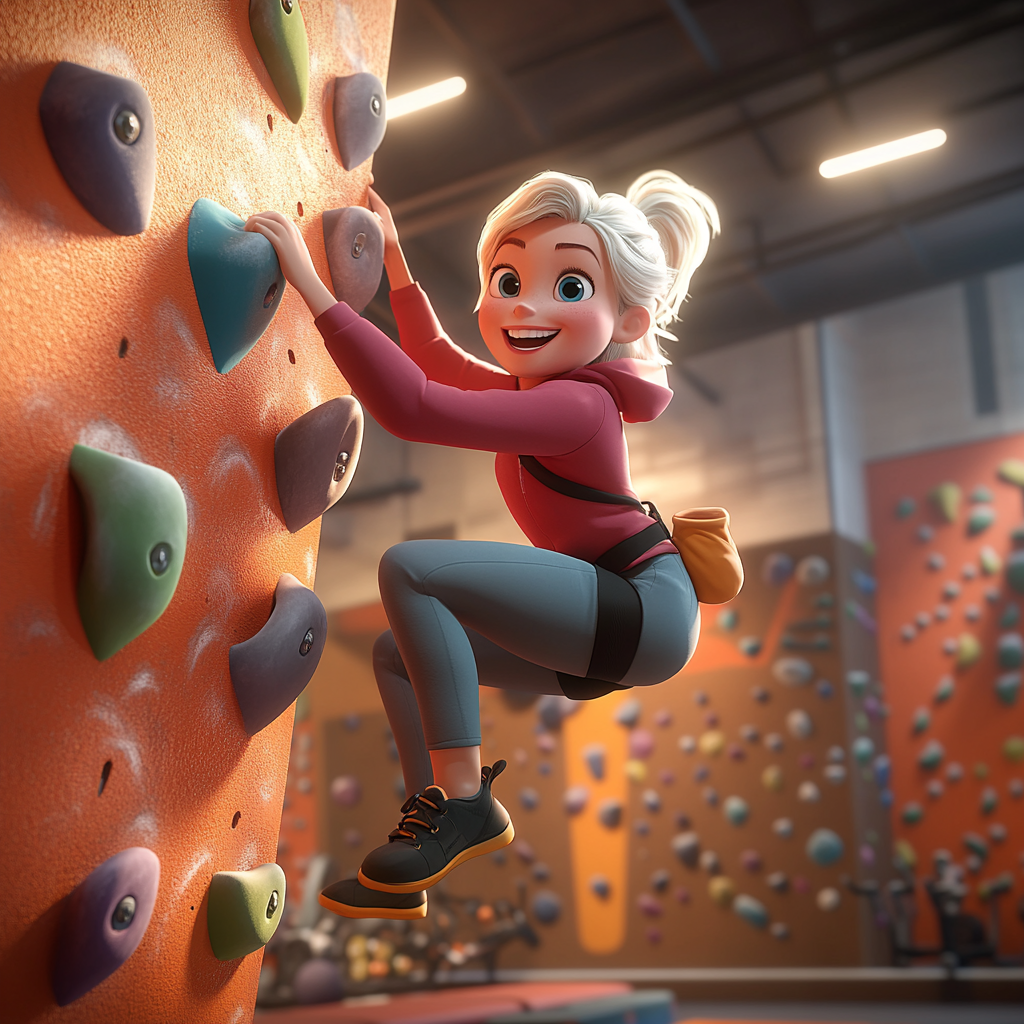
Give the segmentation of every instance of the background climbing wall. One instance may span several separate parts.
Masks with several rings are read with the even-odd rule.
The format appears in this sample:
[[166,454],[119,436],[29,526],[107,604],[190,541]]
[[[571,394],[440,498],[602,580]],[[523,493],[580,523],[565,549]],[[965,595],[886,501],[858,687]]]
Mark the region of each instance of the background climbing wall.
[[[867,467],[872,530],[877,543],[879,651],[884,677],[890,681],[889,743],[904,753],[893,762],[897,835],[911,845],[918,858],[918,874],[931,874],[933,852],[943,848],[968,869],[967,880],[972,892],[964,911],[989,917],[977,898],[977,884],[1009,871],[1015,882],[1013,893],[1001,903],[1001,950],[1008,955],[1021,949],[1024,929],[1015,910],[1024,858],[1024,713],[1019,693],[1022,661],[1021,614],[1024,592],[1024,434],[877,462]],[[934,941],[933,914],[922,911],[918,919],[919,941]]]
[[[524,906],[542,942],[535,950],[513,941],[500,953],[502,967],[828,965],[886,962],[883,938],[839,881],[843,874],[886,879],[890,857],[888,767],[882,726],[886,696],[878,681],[874,637],[874,582],[865,551],[830,534],[743,552],[749,578],[740,596],[725,608],[705,608],[701,640],[694,661],[673,681],[576,705],[556,697],[526,702],[496,690],[481,690],[484,761],[505,757],[510,765],[494,787],[514,816],[517,837],[508,850],[463,865],[445,884],[449,896]],[[397,821],[400,770],[382,711],[369,690],[369,644],[384,622],[378,605],[334,615],[328,647],[309,692],[323,754],[323,843],[346,875]],[[365,664],[358,687],[346,695],[337,681],[357,678],[352,661]]]
[[[295,291],[287,289],[273,322],[251,353],[229,374],[216,373],[194,293],[187,253],[189,211],[204,196],[243,216],[273,207],[297,219],[322,276],[328,280],[320,212],[364,202],[371,162],[345,173],[339,161],[331,116],[332,79],[367,69],[386,79],[393,0],[311,3],[303,8],[310,49],[310,100],[299,124],[289,121],[253,41],[246,0],[190,5],[154,0],[140,5],[84,0],[5,7],[0,66],[5,101],[0,112],[0,261],[5,370],[0,381],[0,530],[2,545],[0,748],[4,753],[0,808],[5,826],[0,862],[8,904],[0,930],[0,980],[6,1020],[238,1021],[250,1019],[263,952],[224,963],[214,959],[207,934],[206,892],[214,871],[248,869],[275,859],[292,725],[290,710],[253,738],[246,735],[228,674],[228,648],[256,633],[268,619],[277,580],[284,571],[313,586],[320,521],[290,535],[282,521],[275,488],[273,449],[275,434],[309,409],[347,391]],[[180,482],[188,504],[188,548],[177,593],[158,622],[103,664],[91,652],[77,613],[75,590],[82,549],[82,509],[67,468],[76,441],[163,468]],[[39,98],[56,62],[67,60],[129,79],[143,86],[152,104],[156,136],[156,182],[151,222],[141,235],[115,236],[85,211],[57,169],[40,125]],[[151,848],[161,859],[161,879],[151,923],[136,953],[106,981],[63,1009],[56,1006],[48,978],[62,901],[96,865],[131,845]]]

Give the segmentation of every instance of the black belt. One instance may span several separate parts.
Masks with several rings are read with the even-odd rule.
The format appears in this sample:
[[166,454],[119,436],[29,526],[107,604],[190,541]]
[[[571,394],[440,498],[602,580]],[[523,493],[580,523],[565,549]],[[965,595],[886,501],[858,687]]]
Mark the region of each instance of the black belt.
[[548,488],[569,497],[592,502],[626,505],[636,508],[655,520],[651,525],[612,547],[594,561],[598,587],[598,610],[594,646],[586,677],[579,677],[557,672],[558,682],[566,696],[576,700],[592,699],[612,691],[631,688],[619,684],[632,665],[639,643],[642,627],[642,606],[638,592],[629,579],[618,574],[657,543],[672,536],[654,505],[631,497],[602,491],[565,479],[542,465],[535,457],[519,455],[520,465]]

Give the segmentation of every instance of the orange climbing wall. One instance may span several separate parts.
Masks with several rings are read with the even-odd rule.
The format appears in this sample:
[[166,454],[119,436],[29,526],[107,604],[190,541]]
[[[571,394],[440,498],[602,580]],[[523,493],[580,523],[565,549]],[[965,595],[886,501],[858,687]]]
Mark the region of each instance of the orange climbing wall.
[[[994,686],[997,675],[996,642],[1002,633],[1020,632],[1020,625],[1002,629],[998,622],[1011,600],[1024,607],[1024,596],[1012,594],[1001,571],[988,576],[980,568],[980,551],[990,546],[1004,563],[1012,547],[1010,532],[1024,524],[1024,489],[999,480],[997,470],[1003,459],[1024,459],[1024,435],[1018,435],[875,463],[868,468],[872,531],[877,546],[879,654],[890,702],[889,747],[893,753],[894,827],[896,836],[910,842],[919,857],[918,875],[932,874],[932,852],[943,847],[962,865],[967,855],[962,836],[971,831],[989,840],[990,856],[977,874],[967,876],[970,886],[1008,870],[1014,877],[1014,889],[1002,902],[1001,924],[1003,953],[1019,952],[1024,942],[1024,931],[1013,906],[1021,896],[1021,858],[1024,845],[1024,800],[1011,796],[1011,779],[1024,779],[1024,763],[1014,763],[1002,751],[1009,736],[1024,737],[1024,702],[1007,707],[997,699]],[[967,525],[972,493],[981,486],[991,492],[995,521],[987,529],[972,536]],[[937,486],[947,482],[958,484],[963,496],[955,523],[945,522],[928,496]],[[944,641],[974,635],[981,644],[981,656],[973,665],[957,670],[956,657],[943,651]],[[932,772],[921,768],[916,760],[926,743],[939,740],[945,753],[942,765]],[[918,919],[919,941],[934,940],[934,914],[923,906]],[[919,803],[925,815],[917,825],[901,822],[901,813],[908,803]],[[942,704],[935,700],[936,686],[945,675],[953,678],[954,694]],[[982,813],[981,798],[987,788],[993,789],[999,802],[991,814]],[[929,725],[916,734],[912,723],[918,708],[928,711]],[[964,909],[988,920],[988,912],[973,895]],[[907,497],[915,502],[914,512],[900,519],[896,506]],[[993,842],[988,830],[998,824],[1007,829],[1006,839]],[[944,600],[941,593],[949,581],[960,587],[958,596]],[[932,618],[928,625],[903,632],[923,612]],[[948,774],[951,762],[962,766],[964,778],[952,782]],[[938,554],[944,563],[942,569],[928,569],[928,558]],[[928,796],[927,785],[938,780],[942,795]],[[939,605],[948,609],[949,617],[941,622],[934,617]],[[922,526],[934,532],[927,542],[917,535]]]
[[[277,432],[308,409],[348,390],[327,356],[296,292],[289,290],[272,325],[252,353],[228,376],[215,373],[192,287],[185,248],[189,210],[204,195],[242,215],[273,207],[298,218],[321,274],[327,278],[319,212],[363,201],[371,164],[344,173],[334,148],[329,86],[335,76],[367,69],[386,79],[394,0],[308,3],[303,8],[311,49],[310,101],[298,126],[286,119],[249,32],[246,0],[200,3],[69,1],[5,5],[0,42],[0,241],[3,372],[0,376],[0,530],[2,537],[0,752],[2,759],[0,868],[7,906],[0,925],[0,987],[5,1021],[239,1021],[251,1019],[262,953],[224,964],[213,959],[206,931],[205,896],[211,875],[221,869],[246,869],[275,859],[292,724],[290,711],[251,740],[245,734],[228,675],[228,647],[256,632],[268,618],[277,577],[286,570],[311,586],[316,566],[318,522],[291,536],[282,524],[274,485],[273,442]],[[75,585],[81,550],[81,509],[68,475],[68,456],[77,440],[167,469],[181,483],[189,505],[188,553],[176,595],[161,620],[108,661],[96,663],[77,617]],[[63,181],[47,149],[36,110],[44,83],[60,59],[137,80],[152,100],[158,137],[155,205],[149,230],[134,237],[116,237],[88,215]],[[132,844],[151,847],[162,860],[161,882],[153,918],[138,950],[119,971],[76,1002],[59,1010],[47,979],[61,901],[97,864]],[[105,792],[97,794],[103,764],[114,762]]]

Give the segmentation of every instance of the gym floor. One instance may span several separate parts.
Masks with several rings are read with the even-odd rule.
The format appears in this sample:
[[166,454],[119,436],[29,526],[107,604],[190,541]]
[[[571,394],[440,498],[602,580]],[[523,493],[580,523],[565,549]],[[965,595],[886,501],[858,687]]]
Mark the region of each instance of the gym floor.
[[735,1024],[759,1024],[763,1022],[811,1022],[818,1024],[1024,1024],[1024,991],[1020,1003],[1007,1004],[853,1003],[687,1003],[677,1004],[677,1022],[731,1022]]

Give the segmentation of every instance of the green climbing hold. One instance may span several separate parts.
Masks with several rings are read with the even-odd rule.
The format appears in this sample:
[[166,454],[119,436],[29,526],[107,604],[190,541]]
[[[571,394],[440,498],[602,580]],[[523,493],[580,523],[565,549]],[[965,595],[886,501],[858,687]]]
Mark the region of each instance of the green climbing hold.
[[953,696],[955,688],[954,680],[952,676],[944,676],[939,682],[936,687],[934,695],[934,700],[936,704],[942,704],[947,702]]
[[981,836],[976,833],[968,832],[963,835],[962,840],[965,848],[971,853],[978,857],[983,861],[987,859],[989,854],[989,849],[987,841]]
[[936,740],[930,740],[921,751],[918,758],[918,766],[927,771],[932,771],[939,767],[944,757],[944,749],[941,744]]
[[979,563],[982,571],[985,575],[990,576],[997,574],[1002,567],[1002,559],[992,546],[983,546],[979,552]]
[[995,810],[998,804],[998,795],[995,789],[991,787],[986,787],[982,792],[980,800],[980,810],[983,815],[989,815]]
[[285,290],[285,281],[272,244],[261,233],[244,231],[244,222],[232,212],[209,199],[201,198],[192,206],[188,230],[188,260],[195,292],[214,363],[219,373],[227,373],[252,349],[270,324],[279,306]]
[[1015,706],[1021,687],[1021,673],[1017,672],[1003,673],[996,679],[995,686],[996,694],[1001,703],[1007,706]]
[[1011,458],[1003,461],[999,466],[997,471],[999,478],[1009,483],[1020,487],[1024,487],[1024,460],[1016,459]]
[[78,609],[85,632],[97,660],[106,660],[152,625],[162,614],[175,594],[185,555],[187,532],[187,511],[184,496],[176,480],[162,469],[76,443],[70,459],[70,471],[82,495],[86,519],[85,556],[78,583]]
[[1003,753],[1006,758],[1013,763],[1020,763],[1024,758],[1024,738],[1017,736],[1011,736],[1004,742],[1003,749]]
[[979,504],[973,507],[970,511],[967,522],[967,530],[969,535],[976,535],[986,530],[995,522],[996,516],[994,508],[990,505]]
[[866,764],[873,757],[875,749],[874,744],[870,737],[866,736],[857,736],[853,742],[851,748],[855,760],[862,764]]
[[979,485],[972,490],[969,500],[973,503],[989,504],[994,501],[994,496],[992,490],[988,487],[983,485]]
[[958,516],[962,495],[961,488],[954,482],[945,482],[933,489],[929,496],[930,499],[943,518],[948,523],[954,523]]
[[912,733],[917,736],[928,728],[930,724],[930,714],[927,708],[920,707],[915,710],[912,721]]
[[916,867],[918,860],[916,851],[912,845],[906,839],[898,839],[893,846],[896,861],[897,859],[901,865],[907,868],[912,869]]
[[1002,634],[997,643],[997,658],[1000,668],[1011,669],[1019,668],[1024,662],[1024,638],[1018,632]]
[[865,694],[870,683],[870,677],[869,673],[863,670],[849,670],[846,675],[847,684],[853,694],[857,697],[863,697]]
[[980,659],[982,651],[980,643],[973,634],[963,633],[956,642],[956,664],[959,669],[967,669]]
[[924,811],[920,803],[916,802],[910,802],[904,805],[901,814],[901,818],[904,824],[910,825],[919,823],[923,819]]
[[897,519],[905,519],[911,516],[916,510],[916,503],[914,499],[906,495],[898,501],[895,512]]
[[295,124],[301,119],[308,97],[309,77],[309,48],[307,34],[298,0],[249,0],[249,22],[254,41],[289,119]]
[[1015,602],[1009,602],[1004,609],[1000,617],[999,624],[1000,628],[1006,629],[1010,629],[1019,624],[1021,618],[1019,605]]
[[263,947],[274,934],[282,919],[285,896],[285,874],[277,863],[269,863],[247,871],[224,871],[215,873],[210,882],[207,913],[209,937],[214,954],[221,961],[233,960],[247,955]]
[[1024,549],[1019,549],[1012,552],[1006,560],[1006,576],[1008,585],[1015,593],[1024,594]]

